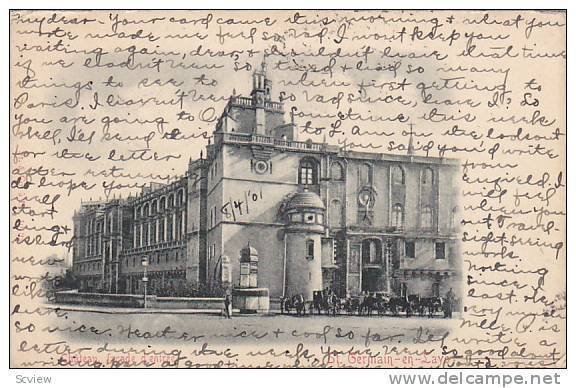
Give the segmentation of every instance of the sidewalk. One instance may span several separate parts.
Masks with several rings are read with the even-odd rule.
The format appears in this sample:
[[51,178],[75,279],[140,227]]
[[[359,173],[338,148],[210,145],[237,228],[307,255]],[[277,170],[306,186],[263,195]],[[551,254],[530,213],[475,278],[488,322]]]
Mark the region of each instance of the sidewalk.
[[[44,306],[48,308],[57,309],[61,311],[84,312],[111,314],[190,314],[213,315],[217,316],[222,315],[222,309],[166,309],[148,308],[116,307],[107,307],[83,305],[57,305],[53,304]],[[233,314],[239,314],[239,310],[233,310]]]

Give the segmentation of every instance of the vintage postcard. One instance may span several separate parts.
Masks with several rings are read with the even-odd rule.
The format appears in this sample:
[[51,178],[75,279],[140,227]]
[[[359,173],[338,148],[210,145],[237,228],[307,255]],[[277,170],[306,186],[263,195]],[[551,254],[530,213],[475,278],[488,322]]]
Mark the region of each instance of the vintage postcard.
[[74,10],[11,10],[10,16],[10,366],[23,368],[566,368],[566,11],[403,10],[383,11],[321,10]]

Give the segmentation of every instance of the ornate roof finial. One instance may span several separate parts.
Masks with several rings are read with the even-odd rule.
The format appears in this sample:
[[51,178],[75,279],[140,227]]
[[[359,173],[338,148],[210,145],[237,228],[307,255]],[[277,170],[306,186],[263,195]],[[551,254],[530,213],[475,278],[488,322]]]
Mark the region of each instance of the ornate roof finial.
[[408,147],[407,150],[407,154],[410,155],[414,155],[415,151],[413,143],[413,123],[410,123],[410,130],[409,134],[410,134]]
[[261,71],[264,75],[266,72],[267,67],[266,60],[266,53],[263,57],[263,59],[261,65]]

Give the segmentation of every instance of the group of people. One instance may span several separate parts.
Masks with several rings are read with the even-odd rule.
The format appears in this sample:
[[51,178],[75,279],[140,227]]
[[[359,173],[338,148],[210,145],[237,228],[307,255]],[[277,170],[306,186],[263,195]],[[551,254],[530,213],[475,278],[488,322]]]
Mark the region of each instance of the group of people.
[[[453,308],[454,310],[455,295],[452,288],[450,288],[442,301],[442,308],[445,318],[452,318]],[[334,290],[327,287],[322,292],[315,293],[313,303],[319,303],[331,300],[338,297]],[[223,314],[225,318],[230,319],[232,318],[232,299],[230,293],[226,292],[224,299]],[[359,306],[364,306],[367,300],[377,298],[377,293],[371,293],[364,290],[359,297]],[[351,301],[352,297],[351,294],[347,292],[346,299]],[[281,304],[282,310],[284,310],[284,304],[282,301]]]

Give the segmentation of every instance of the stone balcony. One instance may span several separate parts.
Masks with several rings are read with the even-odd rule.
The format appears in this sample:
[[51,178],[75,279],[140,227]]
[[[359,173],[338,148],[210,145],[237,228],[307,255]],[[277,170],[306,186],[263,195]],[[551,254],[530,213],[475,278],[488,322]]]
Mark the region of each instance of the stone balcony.
[[[258,106],[251,97],[231,96],[229,102],[229,106],[233,106],[245,108],[254,108]],[[267,110],[279,112],[284,112],[283,103],[271,101],[264,101],[261,106]]]
[[274,137],[256,134],[234,133],[221,133],[221,141],[224,143],[234,143],[269,146],[279,148],[289,149],[301,151],[310,151],[314,152],[323,151],[330,147],[326,144],[320,143],[315,143],[311,141],[293,141],[274,138]]

